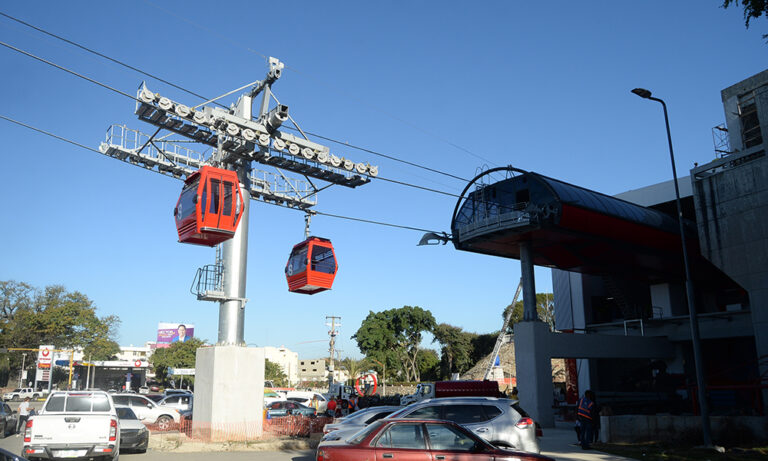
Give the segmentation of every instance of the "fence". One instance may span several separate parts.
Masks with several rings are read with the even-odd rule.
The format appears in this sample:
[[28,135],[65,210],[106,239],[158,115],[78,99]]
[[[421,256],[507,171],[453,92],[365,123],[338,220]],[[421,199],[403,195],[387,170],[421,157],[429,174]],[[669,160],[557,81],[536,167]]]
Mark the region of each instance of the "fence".
[[147,426],[153,437],[163,440],[171,438],[178,442],[201,442],[205,443],[214,442],[259,442],[290,438],[309,438],[310,434],[322,432],[324,425],[333,421],[331,417],[309,417],[297,415],[263,420],[261,435],[259,435],[259,421],[236,423],[213,423],[184,420],[180,423],[161,428],[156,424],[148,424]]

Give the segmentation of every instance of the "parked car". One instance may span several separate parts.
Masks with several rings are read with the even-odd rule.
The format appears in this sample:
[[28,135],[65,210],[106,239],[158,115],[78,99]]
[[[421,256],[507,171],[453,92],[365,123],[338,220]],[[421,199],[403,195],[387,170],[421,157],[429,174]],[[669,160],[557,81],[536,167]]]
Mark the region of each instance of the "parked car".
[[274,391],[269,389],[264,389],[264,404],[265,406],[273,402],[285,400],[285,396]]
[[139,394],[140,394],[144,395],[149,394],[150,390],[148,386],[143,386],[139,387]]
[[447,397],[449,398],[430,399],[412,404],[389,416],[389,418],[428,419],[435,419],[451,421],[463,426],[494,445],[534,453],[540,453],[535,423],[519,405],[516,400],[488,397]]
[[147,451],[149,439],[149,431],[145,425],[141,422],[131,408],[123,405],[117,405],[115,408],[117,412],[119,427],[120,425],[120,450],[125,452],[131,450],[139,453],[143,453]]
[[188,390],[180,389],[165,389],[163,393],[166,396],[175,395],[192,394],[192,392]]
[[444,460],[479,461],[511,460],[530,461],[553,461],[551,458],[535,454],[512,451],[494,446],[465,428],[449,421],[410,419],[384,419],[373,423],[346,440],[332,441],[321,441],[317,449],[316,461],[357,461],[361,459],[381,460],[386,459],[419,461]]
[[324,435],[322,440],[339,440],[355,433],[372,423],[388,416],[403,407],[397,406],[380,406],[378,407],[370,407],[353,413],[332,423],[326,424],[323,429]]
[[120,431],[116,410],[109,395],[102,391],[68,391],[64,392],[53,392],[47,399],[40,412],[27,421],[24,429],[22,451],[30,460],[77,458],[84,459],[89,458],[107,461],[117,461],[119,455]]
[[11,409],[11,408],[7,403],[2,403],[0,406],[0,438],[3,438],[7,436],[16,432],[16,427],[18,423],[18,415],[16,411]]
[[193,406],[193,394],[179,394],[177,395],[170,395],[165,397],[157,403],[160,406],[175,408],[181,412],[185,410],[191,410]]
[[154,384],[149,386],[151,392],[159,392],[160,390],[160,386]]
[[314,396],[318,399],[318,405],[317,412],[322,413],[326,411],[328,399],[320,393],[311,391],[289,391],[286,395],[286,400],[297,402],[306,406],[310,406]]
[[278,417],[282,417],[290,415],[316,416],[317,413],[315,409],[292,401],[276,401],[266,406],[269,417],[273,418]]
[[153,401],[153,402],[158,403],[163,400],[166,396],[162,394],[148,394],[143,397],[145,397]]
[[9,392],[3,394],[2,399],[5,401],[19,401],[23,400],[28,397],[31,399],[35,400],[42,396],[43,393],[32,388],[17,388]]
[[22,457],[4,449],[0,448],[0,459],[3,459],[7,461],[28,461],[26,458]]
[[168,407],[161,407],[151,400],[144,396],[127,394],[115,394],[112,397],[116,405],[121,405],[130,406],[140,421],[146,424],[156,424],[160,430],[169,430],[174,424],[178,425],[180,421],[179,411],[177,409]]

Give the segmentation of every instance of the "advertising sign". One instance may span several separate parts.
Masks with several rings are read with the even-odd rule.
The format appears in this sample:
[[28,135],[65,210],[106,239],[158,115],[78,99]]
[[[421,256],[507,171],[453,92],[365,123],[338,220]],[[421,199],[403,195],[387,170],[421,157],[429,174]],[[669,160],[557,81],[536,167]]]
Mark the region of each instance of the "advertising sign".
[[157,348],[165,348],[176,342],[184,342],[194,336],[194,324],[174,323],[168,323],[162,322],[158,324],[158,331],[156,345]]
[[195,375],[195,368],[168,368],[167,371],[167,375],[171,375],[192,376]]
[[50,369],[52,364],[53,352],[55,348],[53,345],[40,345],[38,351],[37,364],[38,368],[43,369]]

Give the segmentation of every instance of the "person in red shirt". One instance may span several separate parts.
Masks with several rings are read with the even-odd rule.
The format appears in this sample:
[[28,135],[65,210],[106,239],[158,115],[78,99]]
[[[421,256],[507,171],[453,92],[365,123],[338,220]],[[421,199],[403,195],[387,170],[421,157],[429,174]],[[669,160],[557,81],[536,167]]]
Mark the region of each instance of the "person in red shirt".
[[327,404],[327,411],[329,415],[333,417],[335,415],[335,411],[337,406],[336,402],[334,399],[330,399]]

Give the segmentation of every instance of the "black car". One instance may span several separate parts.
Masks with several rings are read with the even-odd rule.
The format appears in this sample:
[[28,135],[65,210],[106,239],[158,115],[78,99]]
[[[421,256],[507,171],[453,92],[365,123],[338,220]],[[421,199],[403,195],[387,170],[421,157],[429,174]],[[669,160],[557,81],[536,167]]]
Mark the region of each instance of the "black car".
[[0,406],[0,438],[4,438],[8,435],[15,433],[18,420],[18,416],[17,412],[12,410],[8,404],[2,403]]
[[141,453],[147,452],[149,440],[149,431],[144,424],[140,421],[131,408],[125,406],[115,405],[120,426],[120,451],[135,451]]
[[4,449],[0,448],[0,460],[9,461],[28,461],[27,459],[19,455],[17,455],[8,451]]

